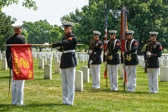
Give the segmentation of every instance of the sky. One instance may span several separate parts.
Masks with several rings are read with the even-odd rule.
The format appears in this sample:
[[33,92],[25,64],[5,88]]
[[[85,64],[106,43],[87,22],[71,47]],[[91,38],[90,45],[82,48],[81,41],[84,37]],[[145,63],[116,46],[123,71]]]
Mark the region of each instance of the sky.
[[29,9],[24,7],[23,8],[21,4],[23,0],[18,0],[20,1],[19,4],[15,5],[15,4],[3,8],[2,11],[13,18],[16,18],[20,23],[20,21],[33,22],[46,19],[51,25],[56,25],[54,24],[61,26],[61,22],[60,20],[64,15],[68,15],[70,12],[74,12],[77,7],[80,11],[84,5],[88,5],[88,1],[90,0],[33,0],[36,1],[36,4],[38,8],[35,12],[33,9]]

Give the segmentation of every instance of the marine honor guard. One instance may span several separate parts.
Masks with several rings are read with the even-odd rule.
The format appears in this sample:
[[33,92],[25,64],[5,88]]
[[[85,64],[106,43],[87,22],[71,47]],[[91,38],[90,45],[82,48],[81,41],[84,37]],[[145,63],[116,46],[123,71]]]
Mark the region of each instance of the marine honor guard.
[[149,89],[149,93],[158,93],[158,79],[159,67],[159,63],[158,56],[159,58],[162,54],[162,45],[158,42],[156,41],[157,37],[157,35],[160,33],[156,32],[152,31],[153,32],[149,32],[150,36],[150,40],[147,45],[145,50],[144,57],[147,64],[147,71],[148,77]]
[[121,44],[119,40],[117,38],[116,40],[116,35],[117,31],[115,30],[109,30],[110,35],[110,39],[107,44],[107,48],[108,50],[105,54],[107,57],[107,64],[109,75],[110,82],[111,86],[111,90],[117,91],[118,89],[118,65],[120,62],[120,60],[118,51],[120,48],[120,44]]
[[99,38],[101,34],[99,31],[93,31],[94,37],[94,42],[92,42],[92,44],[89,49],[89,55],[90,61],[89,63],[91,64],[90,69],[91,69],[92,83],[92,87],[95,88],[100,88],[100,66],[102,63],[101,55],[103,47],[103,43],[99,40]]
[[[12,58],[11,49],[8,45],[6,52],[6,56],[9,69],[10,67],[10,72],[12,75],[12,105],[24,105],[23,102],[24,96],[23,98],[24,93],[23,88],[24,90],[24,86],[25,80],[13,80],[13,73]],[[15,34],[8,39],[6,43],[7,44],[26,44],[26,40],[22,34],[21,36],[22,31],[22,27],[23,23],[21,22],[17,22],[14,24],[12,24],[12,26],[14,29]]]
[[126,32],[126,36],[127,40],[125,42],[125,50],[124,57],[125,57],[124,59],[125,65],[127,76],[127,91],[130,92],[134,92],[136,87],[136,72],[137,64],[139,64],[137,55],[138,45],[139,44],[137,40],[135,39],[133,39],[133,35],[134,31],[130,30],[129,30],[127,31]]
[[63,25],[64,27],[65,36],[63,37],[61,41],[54,43],[51,45],[49,46],[53,48],[58,47],[58,50],[62,52],[60,67],[61,69],[62,86],[63,98],[63,104],[68,105],[73,105],[74,101],[75,89],[75,74],[77,62],[76,63],[75,53],[75,49],[77,44],[77,40],[75,36],[72,32],[72,29],[73,23],[68,21],[65,21]]

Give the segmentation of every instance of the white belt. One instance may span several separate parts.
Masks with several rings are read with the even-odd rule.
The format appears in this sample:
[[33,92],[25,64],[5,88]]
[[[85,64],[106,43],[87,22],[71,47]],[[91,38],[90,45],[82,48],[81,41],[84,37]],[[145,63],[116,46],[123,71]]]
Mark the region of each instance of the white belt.
[[76,52],[74,51],[76,50],[67,50],[62,53],[65,53]]
[[94,54],[97,54],[95,51]]

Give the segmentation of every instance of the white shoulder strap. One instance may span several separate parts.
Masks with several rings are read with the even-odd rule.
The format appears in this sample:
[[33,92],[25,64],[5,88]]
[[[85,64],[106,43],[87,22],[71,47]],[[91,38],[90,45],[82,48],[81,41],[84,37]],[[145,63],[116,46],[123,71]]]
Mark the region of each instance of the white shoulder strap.
[[114,50],[117,40],[118,39],[115,39],[113,47],[113,51]]
[[126,48],[127,41],[126,39],[125,44],[125,51],[127,51],[127,46]]
[[133,38],[130,43],[130,49],[131,51],[133,41],[135,40]]

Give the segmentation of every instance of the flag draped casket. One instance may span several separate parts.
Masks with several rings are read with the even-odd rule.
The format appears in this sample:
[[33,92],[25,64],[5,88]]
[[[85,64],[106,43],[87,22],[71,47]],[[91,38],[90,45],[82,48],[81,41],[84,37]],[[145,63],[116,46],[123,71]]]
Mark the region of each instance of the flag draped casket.
[[13,80],[29,80],[33,79],[33,61],[31,49],[31,44],[13,44],[11,47],[12,58],[13,70]]

